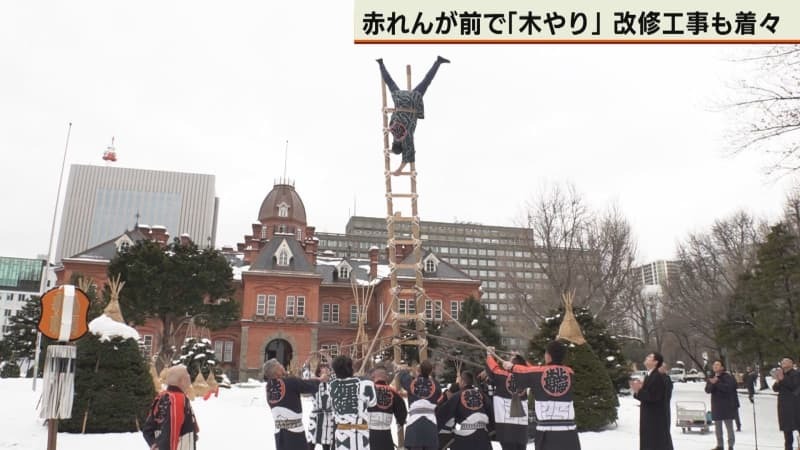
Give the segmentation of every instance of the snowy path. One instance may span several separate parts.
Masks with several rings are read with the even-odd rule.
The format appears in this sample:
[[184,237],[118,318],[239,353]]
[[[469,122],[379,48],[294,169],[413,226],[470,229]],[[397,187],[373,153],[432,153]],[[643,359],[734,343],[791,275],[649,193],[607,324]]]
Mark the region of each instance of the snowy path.
[[[220,397],[193,403],[201,430],[198,450],[224,449],[234,444],[240,448],[264,450],[274,449],[272,420],[266,405],[262,387],[234,389],[220,391]],[[0,398],[3,406],[0,410],[0,422],[3,430],[0,434],[0,449],[39,450],[46,448],[46,431],[35,411],[38,395],[31,392],[31,379],[0,379]],[[581,433],[580,437],[583,450],[638,449],[638,402],[629,397],[621,397],[618,425],[615,429],[600,433]],[[147,447],[139,433],[88,435],[76,435],[60,433],[58,437],[58,450],[143,450]],[[783,448],[783,439],[776,422],[776,396],[765,393],[756,396],[756,407],[759,443],[758,448],[764,450]],[[680,428],[672,428],[672,435],[676,450],[708,450],[716,444],[713,433],[702,435],[697,433],[682,434]],[[737,434],[736,450],[754,449],[752,408],[745,395],[740,395],[743,431]],[[703,383],[676,384],[673,399],[673,422],[675,412],[674,401],[702,401],[708,404],[708,395],[703,393]],[[496,450],[501,447],[495,443]]]

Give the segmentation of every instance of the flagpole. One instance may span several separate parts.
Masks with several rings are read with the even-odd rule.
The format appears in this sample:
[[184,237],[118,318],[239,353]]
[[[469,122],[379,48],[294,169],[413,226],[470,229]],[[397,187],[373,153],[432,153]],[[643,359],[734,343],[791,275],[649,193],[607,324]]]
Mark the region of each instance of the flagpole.
[[[45,264],[44,272],[40,286],[40,296],[44,293],[47,279],[49,274],[49,270],[52,253],[52,249],[59,201],[61,193],[62,183],[67,156],[72,124],[73,123],[69,122],[58,183],[57,194],[54,209],[48,248],[47,251],[47,257]],[[36,391],[36,384],[42,336],[41,332],[37,332],[36,344],[33,371],[33,377],[32,390]]]

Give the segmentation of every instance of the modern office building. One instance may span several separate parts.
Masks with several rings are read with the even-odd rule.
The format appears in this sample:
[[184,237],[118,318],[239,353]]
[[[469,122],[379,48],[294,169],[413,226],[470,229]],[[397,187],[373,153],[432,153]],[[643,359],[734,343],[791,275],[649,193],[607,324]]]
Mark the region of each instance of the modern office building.
[[677,261],[657,260],[634,268],[634,272],[637,280],[643,287],[650,286],[662,286],[667,285],[678,273]]
[[199,245],[215,245],[218,208],[218,199],[215,193],[215,177],[212,175],[87,165],[71,165],[61,222],[55,262],[69,257],[108,240],[134,228],[137,223],[157,227],[164,227],[171,238],[186,234]]
[[33,259],[6,257],[0,257],[0,325],[1,329],[0,340],[2,340],[4,334],[8,331],[9,319],[13,316],[31,300],[32,296],[39,295],[43,290],[47,290],[55,280],[50,278],[49,283],[42,283],[42,278],[44,274],[45,259]]
[[[497,321],[503,335],[503,345],[517,347],[525,345],[530,336],[523,336],[514,325],[517,306],[514,299],[515,289],[507,280],[509,272],[513,272],[513,278],[530,290],[535,289],[537,283],[546,284],[546,278],[540,264],[545,256],[530,249],[530,230],[524,228],[493,226],[470,223],[454,223],[421,221],[421,235],[424,249],[431,251],[443,260],[466,273],[472,278],[481,280],[482,295],[481,302],[485,304],[492,318]],[[375,246],[385,249],[387,241],[386,218],[354,216],[348,222],[344,234],[318,232],[319,251],[331,251],[342,257],[364,258],[368,256],[369,247]],[[403,232],[409,233],[408,224],[398,224]]]

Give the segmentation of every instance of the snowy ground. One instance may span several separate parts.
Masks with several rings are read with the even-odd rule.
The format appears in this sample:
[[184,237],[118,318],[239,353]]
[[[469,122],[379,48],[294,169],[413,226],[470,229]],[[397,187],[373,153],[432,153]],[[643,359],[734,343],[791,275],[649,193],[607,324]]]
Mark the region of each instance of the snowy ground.
[[[234,443],[240,448],[274,449],[272,420],[266,405],[263,386],[241,387],[235,385],[231,390],[221,390],[219,398],[213,398],[208,401],[198,400],[193,403],[200,426],[199,450],[223,449]],[[31,391],[31,379],[0,379],[0,423],[2,427],[0,434],[0,449],[37,450],[46,448],[47,432],[35,409],[39,394]],[[581,433],[580,438],[584,450],[638,449],[638,402],[630,397],[621,397],[618,426],[614,429],[600,433]],[[84,435],[59,433],[57,448],[61,450],[142,450],[147,447],[139,433]],[[756,411],[759,443],[758,448],[762,450],[783,448],[782,434],[778,431],[776,417],[776,396],[765,391],[756,396]],[[708,450],[716,445],[713,433],[702,435],[697,433],[683,434],[680,429],[672,427],[673,441],[677,450]],[[736,450],[754,449],[753,410],[745,395],[740,395],[743,431],[737,434]],[[675,413],[674,401],[702,401],[708,404],[708,395],[704,393],[702,383],[676,384],[673,399],[673,421]],[[495,442],[495,449],[501,448]]]

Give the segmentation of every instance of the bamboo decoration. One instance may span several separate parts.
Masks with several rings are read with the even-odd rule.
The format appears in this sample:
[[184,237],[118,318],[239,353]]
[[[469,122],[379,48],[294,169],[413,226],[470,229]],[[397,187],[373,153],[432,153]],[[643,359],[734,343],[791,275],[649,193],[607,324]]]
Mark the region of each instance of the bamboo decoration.
[[573,308],[573,303],[575,292],[574,290],[563,293],[562,297],[565,307],[564,317],[556,337],[558,339],[563,339],[578,345],[586,344],[586,341],[582,333],[579,325],[574,315]]
[[202,371],[199,371],[192,384],[192,388],[196,397],[204,397],[207,393],[209,389],[209,386],[202,374]]
[[125,283],[124,281],[120,281],[120,276],[118,273],[117,276],[109,281],[110,293],[110,301],[104,310],[104,314],[116,321],[120,323],[126,323],[124,321],[119,303],[119,294]]
[[153,361],[151,361],[149,370],[152,381],[156,392],[160,392],[162,389],[162,381],[157,372],[155,365]]
[[[351,349],[351,358],[357,359],[359,352],[362,357],[365,357],[369,351],[369,339],[365,330],[365,325],[367,318],[367,314],[373,295],[375,285],[371,279],[367,286],[358,286],[357,281],[357,276],[351,272],[350,275],[350,282],[354,300],[356,304],[357,322],[357,332],[354,344]],[[380,328],[376,331],[380,333]]]

